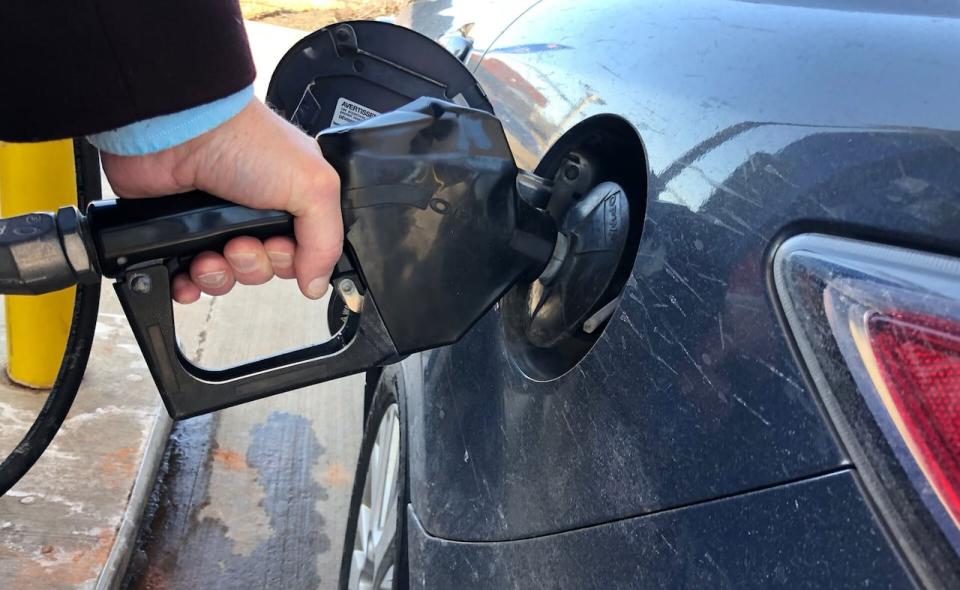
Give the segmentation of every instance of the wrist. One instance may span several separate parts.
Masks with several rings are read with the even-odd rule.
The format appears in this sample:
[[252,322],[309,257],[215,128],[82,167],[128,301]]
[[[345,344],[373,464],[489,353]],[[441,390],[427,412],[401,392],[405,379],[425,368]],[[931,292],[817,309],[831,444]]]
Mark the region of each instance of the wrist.
[[133,123],[117,129],[89,136],[89,141],[103,152],[123,156],[143,156],[166,150],[186,143],[229,121],[246,107],[253,99],[253,87],[249,86],[224,98],[175,113],[160,116]]
[[243,159],[237,153],[247,136],[254,132],[258,110],[266,108],[261,101],[255,99],[250,101],[237,113],[223,124],[168,150],[172,162],[171,173],[177,183],[209,192],[216,192],[224,187],[225,176],[234,176]]

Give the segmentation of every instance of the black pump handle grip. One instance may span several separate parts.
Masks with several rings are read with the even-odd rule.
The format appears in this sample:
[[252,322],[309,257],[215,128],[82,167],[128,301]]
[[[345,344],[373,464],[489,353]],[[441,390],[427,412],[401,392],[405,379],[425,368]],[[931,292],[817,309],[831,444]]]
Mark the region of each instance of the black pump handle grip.
[[373,299],[366,299],[361,315],[350,315],[341,330],[324,343],[263,358],[237,366],[220,369],[210,369],[198,366],[185,357],[177,344],[170,289],[171,271],[165,264],[153,264],[129,272],[126,278],[117,282],[115,288],[129,322],[170,416],[179,419],[201,414],[278,393],[365,371],[371,367],[397,362],[399,358]]
[[[102,275],[118,278],[115,289],[170,416],[184,418],[361,371],[399,359],[373,298],[367,295],[361,314],[352,314],[338,333],[322,344],[279,354],[225,369],[209,369],[195,365],[182,354],[177,343],[170,282],[182,260],[206,250],[220,251],[229,239],[239,236],[267,237],[293,234],[293,218],[287,212],[246,208],[199,192],[152,199],[93,202],[88,209],[87,224],[95,243]],[[348,261],[341,260],[342,269],[352,268]]]
[[293,216],[283,211],[251,208],[229,202],[200,191],[194,191],[187,193],[150,199],[120,199],[113,201],[95,201],[87,209],[87,221],[96,250],[101,272],[104,276],[115,278],[131,266],[150,261],[171,260],[193,256],[205,250],[220,251],[230,239],[240,236],[250,236],[262,239],[279,235],[293,235]]

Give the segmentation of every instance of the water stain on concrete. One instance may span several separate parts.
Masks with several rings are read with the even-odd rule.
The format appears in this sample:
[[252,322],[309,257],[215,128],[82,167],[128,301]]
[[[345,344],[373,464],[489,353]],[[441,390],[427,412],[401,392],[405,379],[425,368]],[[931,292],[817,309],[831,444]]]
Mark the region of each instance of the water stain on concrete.
[[326,522],[316,507],[318,501],[327,499],[327,489],[312,477],[314,466],[326,451],[315,436],[310,420],[300,415],[276,411],[250,429],[250,444],[244,456],[234,450],[215,447],[216,415],[205,416],[182,422],[175,427],[168,453],[168,465],[155,493],[153,516],[144,530],[142,546],[125,586],[132,589],[227,588],[306,588],[332,587],[336,580],[323,580],[317,568],[317,555],[330,550],[330,540],[325,532]]
[[213,449],[209,490],[209,501],[204,503],[197,516],[200,521],[209,520],[226,524],[225,536],[232,542],[232,554],[242,556],[250,556],[257,547],[272,536],[273,532],[268,515],[264,507],[265,491],[259,480],[258,473],[239,452],[218,447]]

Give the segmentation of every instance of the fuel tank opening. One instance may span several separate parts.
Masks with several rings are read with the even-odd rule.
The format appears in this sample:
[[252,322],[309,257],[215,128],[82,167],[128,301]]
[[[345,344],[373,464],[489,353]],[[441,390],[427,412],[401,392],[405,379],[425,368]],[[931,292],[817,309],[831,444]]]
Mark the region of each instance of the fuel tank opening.
[[586,120],[569,131],[557,141],[537,167],[536,175],[554,180],[554,188],[546,207],[561,230],[551,261],[535,281],[516,285],[500,302],[499,309],[507,347],[516,366],[529,378],[540,382],[558,378],[571,369],[586,355],[601,336],[608,320],[614,313],[636,257],[645,211],[647,165],[641,140],[632,126],[617,116],[601,115]]

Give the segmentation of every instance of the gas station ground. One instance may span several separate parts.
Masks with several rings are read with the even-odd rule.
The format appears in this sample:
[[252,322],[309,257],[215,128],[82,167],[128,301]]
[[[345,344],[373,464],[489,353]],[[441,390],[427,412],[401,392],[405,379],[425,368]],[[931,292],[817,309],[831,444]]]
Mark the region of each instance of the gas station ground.
[[[105,283],[93,351],[83,385],[62,430],[32,471],[0,501],[0,586],[12,589],[104,588],[329,588],[335,585],[362,421],[362,377],[353,377],[273,397],[171,425],[111,287]],[[196,304],[176,308],[178,335],[186,355],[206,366],[222,366],[325,339],[325,302],[310,302],[300,296],[293,282],[275,280],[262,287],[241,287],[223,298],[204,297]],[[45,394],[16,386],[3,376],[0,380],[0,449],[4,454],[18,442],[43,403]],[[258,69],[257,92],[262,98],[275,63],[304,32],[260,23],[247,23]]]
[[244,19],[304,30],[312,31],[329,23],[353,20],[363,20],[374,19],[382,16],[395,14],[411,3],[411,0],[239,0]]

